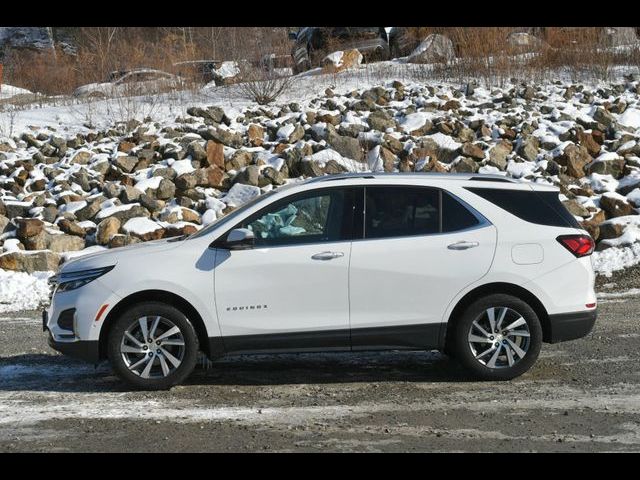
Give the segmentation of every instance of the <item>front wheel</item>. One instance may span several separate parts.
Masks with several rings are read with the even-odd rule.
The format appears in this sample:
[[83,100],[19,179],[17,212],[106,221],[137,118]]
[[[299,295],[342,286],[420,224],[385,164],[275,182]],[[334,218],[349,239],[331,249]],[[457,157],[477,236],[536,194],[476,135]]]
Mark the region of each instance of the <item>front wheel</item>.
[[478,378],[486,380],[509,380],[521,375],[530,369],[538,358],[542,343],[542,329],[538,317],[533,309],[524,301],[514,296],[503,294],[495,294],[475,301],[467,308],[454,326],[453,347],[455,358]]
[[144,302],[129,309],[118,319],[110,332],[108,340],[108,356],[114,370],[121,379],[137,388],[147,390],[163,390],[180,383],[189,376],[195,366],[199,347],[197,335],[192,325],[184,314],[174,307],[158,302]]

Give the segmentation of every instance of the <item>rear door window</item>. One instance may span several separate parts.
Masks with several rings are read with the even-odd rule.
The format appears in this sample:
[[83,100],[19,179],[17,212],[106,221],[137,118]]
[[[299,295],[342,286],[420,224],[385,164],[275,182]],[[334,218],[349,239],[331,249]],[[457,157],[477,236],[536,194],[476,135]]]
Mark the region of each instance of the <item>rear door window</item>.
[[421,187],[389,187],[367,187],[365,202],[365,225],[364,230],[365,238],[370,239],[435,234],[440,232],[440,195],[437,189]]

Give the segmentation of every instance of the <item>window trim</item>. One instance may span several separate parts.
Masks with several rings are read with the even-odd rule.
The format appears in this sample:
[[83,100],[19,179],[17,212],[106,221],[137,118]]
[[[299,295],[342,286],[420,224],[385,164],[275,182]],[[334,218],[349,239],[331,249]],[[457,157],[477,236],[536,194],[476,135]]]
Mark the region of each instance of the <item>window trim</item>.
[[[493,225],[490,221],[476,209],[467,202],[447,189],[441,187],[426,185],[410,185],[388,184],[380,185],[364,185],[362,201],[363,202],[362,223],[362,238],[355,238],[355,231],[353,241],[375,241],[397,239],[403,239],[454,234],[471,231]],[[366,200],[367,188],[386,188],[384,187],[402,188],[425,189],[436,190],[438,194],[439,226],[439,232],[435,233],[423,233],[412,235],[393,236],[389,237],[369,238],[366,237]],[[458,230],[443,232],[443,212],[442,205],[443,193],[451,196],[453,200],[457,201],[464,207],[478,220],[478,224],[471,227]]]

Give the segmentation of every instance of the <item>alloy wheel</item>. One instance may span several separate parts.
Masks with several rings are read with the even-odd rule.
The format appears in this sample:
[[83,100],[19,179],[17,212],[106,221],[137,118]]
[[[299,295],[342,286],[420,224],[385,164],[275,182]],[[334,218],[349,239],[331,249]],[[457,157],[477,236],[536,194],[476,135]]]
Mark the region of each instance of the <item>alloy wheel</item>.
[[523,316],[513,309],[506,307],[491,307],[482,312],[472,323],[468,335],[468,344],[475,359],[482,364],[492,369],[513,367],[525,357],[531,344],[529,327]]
[[145,379],[154,378],[163,378],[173,373],[182,363],[186,352],[184,336],[179,327],[170,320],[161,316],[143,316],[134,321],[125,331],[120,344],[120,353],[127,368],[133,373]]

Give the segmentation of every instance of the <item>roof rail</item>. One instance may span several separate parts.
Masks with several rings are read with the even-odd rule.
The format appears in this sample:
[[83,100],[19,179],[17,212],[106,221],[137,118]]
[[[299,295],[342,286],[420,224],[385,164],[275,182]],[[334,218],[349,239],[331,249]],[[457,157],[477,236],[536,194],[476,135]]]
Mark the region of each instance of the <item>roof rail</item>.
[[316,183],[328,181],[342,180],[359,178],[366,179],[372,179],[384,177],[404,177],[427,176],[442,179],[470,180],[479,181],[487,181],[517,183],[521,183],[520,180],[515,179],[501,175],[493,174],[476,174],[454,173],[418,172],[397,173],[389,172],[349,172],[351,173],[331,174],[311,178],[306,180],[305,183]]

